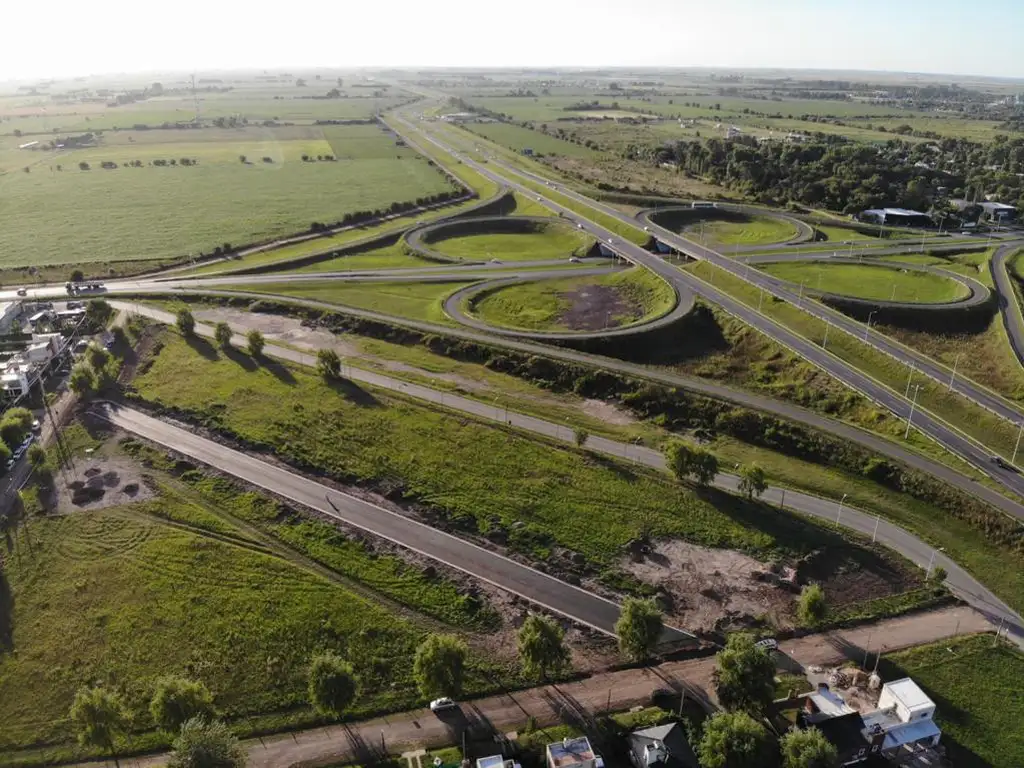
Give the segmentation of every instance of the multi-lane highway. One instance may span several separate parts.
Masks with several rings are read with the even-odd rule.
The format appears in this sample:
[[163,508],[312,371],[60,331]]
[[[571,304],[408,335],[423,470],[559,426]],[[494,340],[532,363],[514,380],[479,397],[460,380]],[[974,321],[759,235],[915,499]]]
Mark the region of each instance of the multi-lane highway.
[[[913,418],[913,426],[1018,495],[1024,495],[1024,478],[1017,472],[994,462],[990,451],[973,439],[929,412],[925,404],[913,404],[909,399],[846,363],[819,346],[692,274],[681,270],[658,256],[628,241],[523,182],[542,184],[561,195],[625,224],[635,227],[635,220],[626,213],[588,198],[557,182],[513,167],[493,156],[482,163],[448,145],[429,132],[420,135],[490,179],[541,199],[546,206],[572,220],[577,221],[589,232],[627,259],[649,269],[674,285],[704,297],[788,348],[856,391],[860,392],[903,419]],[[652,228],[662,242],[692,258],[703,259],[775,296],[789,302],[841,330],[867,339],[872,346],[938,381],[949,382],[949,374],[944,367],[877,333],[870,333],[857,321],[818,302],[804,302],[787,287],[721,254],[656,225]],[[997,414],[1015,423],[1024,421],[1024,415],[1007,400],[961,377],[953,383],[954,389]],[[417,129],[402,116],[395,119],[408,134]]]
[[1019,362],[1024,366],[1024,320],[1013,283],[1013,278],[1009,275],[1007,260],[1018,247],[1014,244],[1000,246],[990,260],[989,267],[998,295],[1000,314],[1011,346]]

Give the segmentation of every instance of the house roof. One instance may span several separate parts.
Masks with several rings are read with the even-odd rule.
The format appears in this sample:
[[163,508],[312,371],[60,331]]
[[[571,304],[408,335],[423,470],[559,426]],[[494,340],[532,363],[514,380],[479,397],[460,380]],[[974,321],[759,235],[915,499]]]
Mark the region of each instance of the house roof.
[[930,719],[926,719],[907,724],[886,733],[883,745],[884,751],[904,745],[916,743],[924,739],[930,739],[942,733],[934,721]]
[[862,717],[858,712],[852,712],[818,722],[813,725],[819,729],[828,741],[834,745],[840,754],[853,752],[868,744],[863,732],[865,727]]
[[894,698],[910,711],[935,707],[934,703],[910,677],[887,683],[884,686]]
[[628,737],[629,747],[639,766],[645,766],[645,747],[656,742],[662,743],[668,754],[668,760],[661,764],[672,768],[698,768],[699,764],[695,755],[690,745],[684,728],[677,722],[636,731]]

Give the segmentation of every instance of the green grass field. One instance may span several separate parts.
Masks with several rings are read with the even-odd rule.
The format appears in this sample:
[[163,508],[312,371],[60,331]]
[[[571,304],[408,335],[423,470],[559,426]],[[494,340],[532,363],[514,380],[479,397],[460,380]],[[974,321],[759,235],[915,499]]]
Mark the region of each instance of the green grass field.
[[[28,153],[31,173],[11,170],[0,178],[7,224],[0,233],[0,266],[63,264],[180,257],[207,252],[226,242],[236,246],[302,231],[314,221],[337,221],[347,212],[388,207],[391,202],[413,200],[450,189],[449,182],[411,149],[394,146],[394,140],[375,126],[295,126],[279,128],[209,129],[190,131],[129,131],[103,135],[101,146],[54,154]],[[150,160],[198,159],[197,167],[152,167]],[[302,162],[302,155],[336,155],[337,162]],[[119,163],[113,170],[98,167],[103,160]],[[136,159],[145,165],[139,168],[123,165]],[[79,162],[87,162],[92,170],[79,170]]]
[[1024,765],[1024,741],[1021,737],[1020,725],[1024,716],[1024,705],[1020,685],[1024,677],[1024,653],[1002,642],[994,646],[990,634],[953,639],[892,654],[883,659],[887,679],[905,675],[913,678],[936,703],[936,720],[942,729],[941,743],[946,746],[950,760],[959,768],[981,768]]
[[[471,304],[471,313],[482,320],[495,325],[532,330],[559,330],[621,327],[659,316],[671,310],[675,297],[671,287],[646,270],[635,268],[631,270],[600,276],[539,281],[514,285],[489,292]],[[568,316],[580,312],[585,314],[574,323],[568,322]]]
[[829,243],[841,243],[845,241],[862,241],[879,240],[875,236],[853,229],[842,227],[818,224],[814,224],[815,229],[825,235]]
[[[705,238],[713,242],[724,245],[754,245],[782,243],[798,235],[795,225],[783,220],[764,216],[753,216],[742,222],[726,221],[709,221],[704,224],[703,231]],[[686,233],[692,237],[702,229],[700,223],[686,227]]]
[[[282,508],[279,503],[193,470],[170,479],[175,462],[164,453],[129,440],[116,448],[104,444],[93,457],[126,454],[146,463],[159,495],[143,502],[56,518],[36,518],[12,538],[13,551],[6,565],[13,597],[14,652],[0,655],[0,747],[10,759],[20,748],[45,746],[19,755],[43,763],[88,755],[73,747],[66,713],[76,687],[99,680],[122,690],[133,713],[132,732],[125,747],[140,749],[164,746],[166,738],[153,732],[145,704],[155,678],[167,673],[189,674],[204,681],[213,692],[218,709],[238,731],[310,724],[318,718],[305,704],[305,668],[310,654],[325,647],[339,650],[357,666],[364,689],[353,714],[413,707],[420,699],[411,681],[410,654],[425,633],[443,626],[470,632],[492,632],[501,621],[485,601],[468,599],[446,577],[430,576],[401,557],[372,549],[327,524]],[[517,677],[506,661],[471,657],[470,686],[482,691]]]
[[[584,158],[594,157],[596,153],[591,149],[543,132],[508,123],[470,123],[465,128],[489,140],[518,152],[528,148],[533,150],[534,154],[547,155],[559,155]],[[558,126],[551,126],[552,133]]]
[[534,261],[560,259],[585,255],[594,242],[593,238],[562,225],[554,223],[536,231],[469,234],[441,239],[431,242],[431,248],[448,255],[472,261],[488,261],[495,259],[504,262]]
[[150,369],[135,381],[139,394],[152,402],[181,408],[228,431],[272,447],[283,457],[349,480],[398,483],[408,498],[423,501],[439,514],[485,532],[497,524],[509,531],[511,547],[543,560],[559,542],[606,566],[621,556],[621,547],[646,524],[635,511],[643,508],[655,535],[677,535],[702,544],[737,548],[757,554],[790,554],[827,541],[842,547],[837,536],[777,511],[769,515],[735,497],[710,492],[702,498],[665,477],[589,459],[572,448],[558,447],[461,416],[427,408],[395,395],[370,389],[349,395],[332,388],[311,372],[289,368],[293,382],[261,366],[254,370],[210,349],[201,354],[172,333]]
[[436,262],[423,259],[410,252],[401,245],[393,245],[354,251],[287,271],[291,273],[311,273],[381,269],[421,268],[437,266]]
[[454,324],[443,311],[443,300],[452,293],[469,282],[364,282],[352,283],[332,282],[319,284],[267,283],[231,286],[224,286],[224,289],[284,295],[370,310],[398,317],[448,324]]
[[967,296],[967,289],[955,281],[931,273],[867,265],[815,263],[811,262],[781,262],[758,266],[760,270],[774,277],[797,284],[803,284],[807,290],[817,290],[866,299],[920,303],[940,303],[953,301]]

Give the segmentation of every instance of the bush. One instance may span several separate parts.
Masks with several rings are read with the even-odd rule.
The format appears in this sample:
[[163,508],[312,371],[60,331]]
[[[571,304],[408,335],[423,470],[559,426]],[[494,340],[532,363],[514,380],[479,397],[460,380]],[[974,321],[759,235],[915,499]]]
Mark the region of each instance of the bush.
[[797,617],[801,624],[807,627],[814,627],[823,622],[827,614],[827,603],[823,589],[818,584],[812,584],[804,587],[799,598],[797,608]]
[[188,721],[183,725],[179,734],[172,744],[172,751],[167,764],[168,768],[244,768],[247,762],[247,754],[244,748],[226,725],[217,721],[209,722],[201,718],[195,718]]
[[421,692],[427,698],[438,696],[458,697],[462,690],[465,660],[468,654],[468,649],[464,642],[454,635],[432,634],[417,649],[414,660],[414,677]]
[[230,347],[233,334],[231,329],[227,322],[222,321],[217,323],[214,329],[214,337],[219,347],[226,349]]
[[308,693],[310,702],[318,712],[338,718],[354,703],[358,692],[358,683],[351,664],[334,653],[326,652],[314,656],[311,662],[308,683]]
[[194,335],[195,329],[195,320],[191,312],[188,308],[180,308],[176,314],[176,326],[183,336],[190,337]]
[[205,685],[201,682],[175,676],[166,676],[158,680],[149,707],[150,714],[158,728],[170,733],[177,732],[188,721],[197,717],[211,719],[214,714],[212,697]]
[[644,661],[650,657],[660,638],[663,628],[662,614],[653,601],[627,597],[623,604],[621,614],[615,626],[621,652],[628,658],[635,661]]
[[265,344],[265,340],[263,334],[255,328],[248,332],[246,337],[247,341],[247,351],[253,358],[257,358],[261,357]]

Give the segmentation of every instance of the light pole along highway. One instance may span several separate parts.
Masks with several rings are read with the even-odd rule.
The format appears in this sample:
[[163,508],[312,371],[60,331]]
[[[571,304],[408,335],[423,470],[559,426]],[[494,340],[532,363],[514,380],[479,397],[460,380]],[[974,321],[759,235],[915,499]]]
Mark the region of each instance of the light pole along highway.
[[[795,333],[706,282],[673,266],[662,259],[559,203],[544,193],[523,184],[520,178],[543,184],[560,194],[629,226],[636,227],[635,221],[625,214],[566,188],[558,182],[520,171],[490,157],[487,164],[478,162],[426,131],[419,131],[403,116],[396,113],[394,122],[429,141],[496,183],[506,185],[535,198],[552,210],[580,224],[584,229],[631,262],[649,269],[680,291],[691,291],[719,305],[728,312],[794,352],[852,389],[859,392],[904,420],[909,419],[912,406],[909,399],[839,359],[817,344]],[[915,409],[916,425],[919,431],[969,463],[1015,494],[1024,497],[1024,479],[1013,469],[996,464],[984,446],[918,405]],[[745,280],[742,267],[720,254],[662,229],[658,235],[665,243],[694,258],[704,259]],[[860,324],[815,302],[806,302],[822,320],[828,315],[835,326],[858,335],[862,334]],[[761,280],[757,271],[748,280],[767,292],[796,305],[798,300],[789,290],[768,280]],[[908,356],[894,346],[892,355],[909,364]],[[1015,417],[1007,419],[1017,425],[1023,417],[1014,409]],[[957,388],[970,386],[962,376],[956,383]],[[941,380],[948,380],[948,373],[944,373]]]

